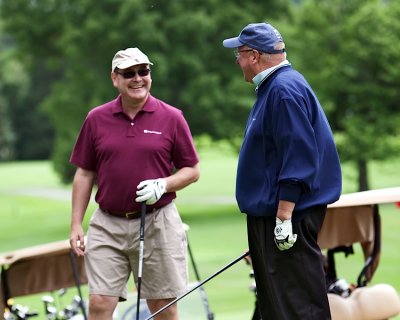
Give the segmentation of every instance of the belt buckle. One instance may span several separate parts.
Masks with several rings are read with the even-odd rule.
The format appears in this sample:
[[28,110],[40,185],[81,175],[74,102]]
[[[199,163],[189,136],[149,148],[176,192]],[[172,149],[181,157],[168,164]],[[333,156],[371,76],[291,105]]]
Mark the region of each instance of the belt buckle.
[[133,212],[129,212],[125,213],[125,217],[126,219],[130,219],[131,214],[132,215],[135,215],[139,212],[135,211]]

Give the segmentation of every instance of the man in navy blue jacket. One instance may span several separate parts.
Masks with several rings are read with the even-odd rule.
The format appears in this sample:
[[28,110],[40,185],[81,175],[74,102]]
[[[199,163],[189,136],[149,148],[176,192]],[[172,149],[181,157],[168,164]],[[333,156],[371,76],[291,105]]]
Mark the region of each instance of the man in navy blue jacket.
[[339,159],[329,124],[322,108],[313,90],[301,74],[293,69],[291,65],[286,59],[286,51],[282,36],[274,27],[267,23],[254,23],[246,26],[237,37],[227,39],[222,42],[224,47],[234,49],[237,64],[241,67],[245,81],[256,84],[256,100],[249,116],[239,157],[236,186],[236,197],[240,210],[247,215],[248,239],[254,270],[258,298],[262,319],[284,320],[307,319],[321,320],[330,319],[322,256],[317,240],[325,215],[327,204],[335,202],[341,194],[341,172]]

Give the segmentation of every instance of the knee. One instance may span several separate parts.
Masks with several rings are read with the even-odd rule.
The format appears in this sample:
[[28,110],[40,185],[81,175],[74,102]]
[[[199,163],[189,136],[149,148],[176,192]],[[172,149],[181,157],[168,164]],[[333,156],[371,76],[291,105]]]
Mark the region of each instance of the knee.
[[111,318],[115,308],[118,302],[118,298],[116,297],[105,296],[99,295],[90,295],[89,300],[89,314],[93,316],[98,315],[107,316]]
[[[177,304],[175,303],[166,309],[158,315],[155,319],[160,320],[168,319],[169,320],[173,320],[178,319],[178,311]],[[149,299],[148,298],[147,303],[149,309],[152,314],[156,312],[166,305],[172,301],[174,300],[172,299],[157,299],[155,300]]]

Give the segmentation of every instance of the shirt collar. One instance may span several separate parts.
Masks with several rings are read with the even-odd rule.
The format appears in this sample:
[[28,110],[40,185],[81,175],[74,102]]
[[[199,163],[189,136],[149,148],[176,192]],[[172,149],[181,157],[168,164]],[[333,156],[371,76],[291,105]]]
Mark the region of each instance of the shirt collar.
[[[148,112],[152,112],[156,110],[157,106],[157,101],[150,93],[148,97],[148,98],[143,106],[142,111]],[[115,113],[122,113],[123,111],[122,106],[121,95],[120,95],[112,102],[114,102],[112,106],[112,112]]]
[[262,71],[263,72],[258,73],[252,80],[253,82],[256,86],[256,91],[257,91],[262,82],[272,73],[277,69],[287,65],[291,65],[289,61],[285,59],[285,60],[280,63],[279,64]]

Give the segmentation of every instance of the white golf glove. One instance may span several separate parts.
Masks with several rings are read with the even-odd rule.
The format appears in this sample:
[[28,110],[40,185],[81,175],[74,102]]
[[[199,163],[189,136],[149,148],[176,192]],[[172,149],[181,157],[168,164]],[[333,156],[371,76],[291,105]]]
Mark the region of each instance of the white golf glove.
[[138,191],[136,193],[138,197],[134,200],[137,202],[146,202],[146,204],[151,205],[157,202],[165,192],[166,190],[166,183],[165,179],[161,179],[149,180],[145,180],[139,183],[137,187]]
[[276,245],[280,251],[291,249],[290,248],[293,246],[297,239],[297,234],[293,234],[292,228],[292,224],[290,219],[282,221],[277,217],[276,218],[276,225],[274,230],[275,240]]

